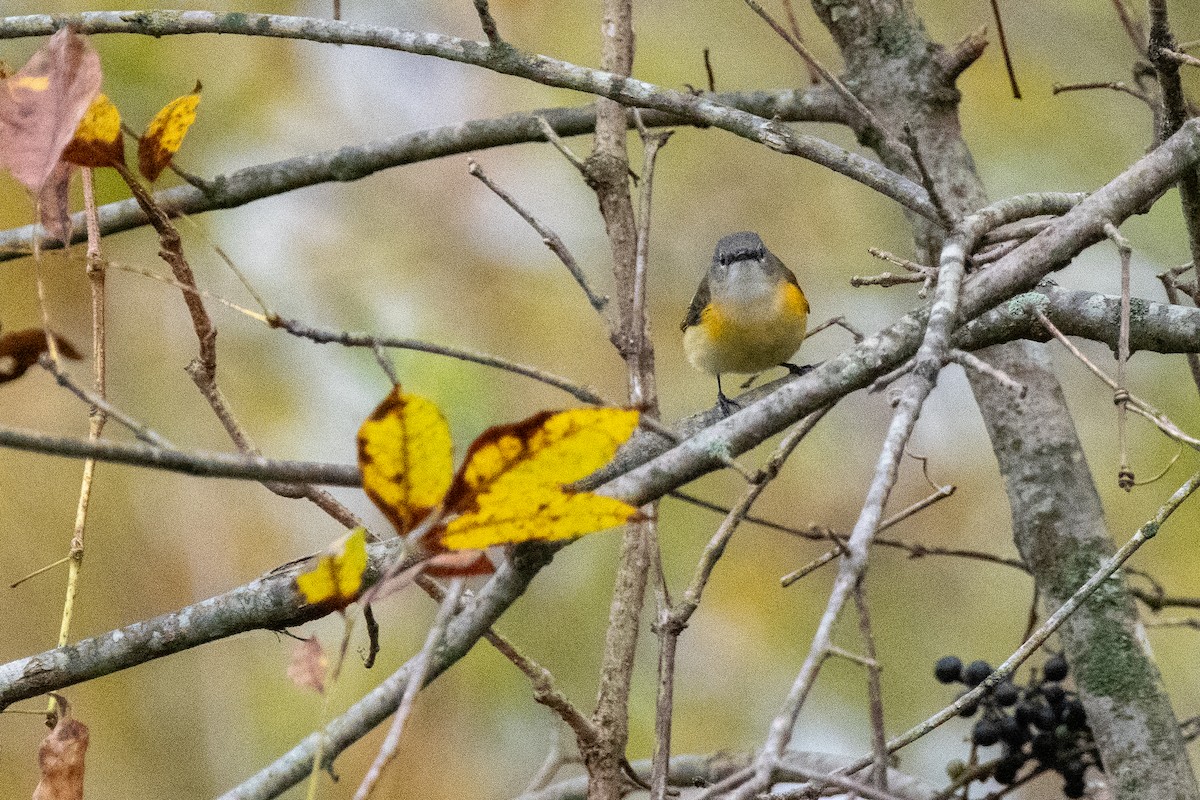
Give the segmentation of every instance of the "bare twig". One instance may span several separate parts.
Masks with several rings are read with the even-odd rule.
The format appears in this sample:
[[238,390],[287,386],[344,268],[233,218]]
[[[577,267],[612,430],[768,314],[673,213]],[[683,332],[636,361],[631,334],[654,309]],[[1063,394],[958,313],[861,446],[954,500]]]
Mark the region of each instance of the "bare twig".
[[[937,210],[943,226],[948,229],[952,229],[958,222],[956,215],[949,210],[942,201],[938,193],[933,179],[923,159],[918,139],[911,126],[906,124],[903,130],[903,140],[910,153],[922,183],[932,202]],[[995,8],[995,0],[992,1]]]
[[887,773],[889,760],[888,756],[880,675],[881,668],[878,662],[875,642],[871,626],[869,609],[864,582],[860,580],[855,588],[854,597],[858,616],[860,635],[863,640],[868,678],[868,692],[872,731],[872,742],[876,757],[872,775],[876,787],[884,791],[888,790]]
[[799,39],[793,36],[755,0],[743,0],[747,5],[761,18],[799,55],[809,68],[810,74],[815,73],[843,99],[859,120],[859,127],[873,133],[879,140],[880,146],[887,148],[900,158],[904,158],[905,149],[892,132],[888,130],[862,102],[839,79],[823,66]]
[[259,481],[304,482],[338,486],[361,487],[361,475],[357,466],[315,462],[285,461],[250,455],[176,450],[161,448],[143,444],[125,443],[101,439],[95,441],[0,427],[0,446],[39,453],[77,458],[87,458],[166,470],[199,476],[230,478]]
[[409,715],[418,690],[425,682],[431,665],[434,648],[443,637],[450,619],[456,613],[463,587],[463,581],[460,577],[452,582],[442,601],[435,619],[428,632],[424,645],[416,657],[411,668],[412,674],[408,681],[388,733],[375,758],[354,795],[354,800],[366,800],[370,797],[383,773],[396,756],[405,724]]
[[832,407],[828,406],[811,414],[786,435],[767,462],[762,480],[748,487],[736,505],[728,511],[725,518],[706,546],[689,585],[678,603],[670,605],[664,581],[656,629],[660,643],[659,668],[659,687],[656,718],[656,742],[651,783],[653,800],[661,800],[665,797],[670,750],[675,661],[679,638],[698,606],[711,575],[736,530],[758,498],[774,478],[795,449]]
[[996,23],[999,40],[1014,99],[1021,99],[1021,94],[1016,77],[1006,37],[1002,18],[997,0],[990,0],[994,19]]
[[1053,84],[1052,93],[1056,95],[1061,93],[1077,91],[1100,89],[1108,89],[1128,94],[1143,102],[1150,103],[1152,99],[1142,91],[1123,82],[1086,82],[1070,84]]
[[950,360],[960,365],[966,369],[970,369],[980,374],[985,375],[998,383],[1022,399],[1027,394],[1027,388],[1007,374],[969,352],[957,349],[951,349],[949,356]]
[[[166,449],[171,449],[175,446],[159,434],[136,420],[116,407],[97,393],[83,388],[74,383],[73,379],[63,369],[47,356],[43,355],[38,362],[41,367],[51,373],[59,384],[88,404],[100,410],[106,415],[127,428],[140,440],[155,447]],[[89,436],[88,442],[96,442],[99,438]]]
[[503,44],[495,20],[490,12],[488,0],[473,0],[474,6],[479,16],[482,29],[490,45],[494,46]]
[[[100,235],[92,169],[83,169],[83,177],[88,244],[86,254],[87,274],[91,291],[93,351],[93,391],[101,402],[106,396],[106,302],[104,265],[100,250]],[[66,645],[70,638],[70,627],[78,590],[80,570],[84,556],[84,542],[92,487],[97,461],[90,457],[84,463],[73,531],[68,554],[68,575],[57,646]],[[107,419],[106,411],[98,405],[92,405],[89,411],[88,442],[95,442],[100,438]],[[51,347],[47,361],[56,366],[60,366],[53,337],[47,325],[46,334]],[[58,709],[58,700],[52,697],[48,710],[53,713]]]
[[520,216],[541,236],[543,242],[559,259],[568,270],[585,294],[590,305],[599,313],[603,312],[610,298],[598,294],[593,290],[573,256],[557,234],[539,221],[519,204],[512,196],[488,177],[474,159],[468,159],[468,173],[477,178]]
[[[1192,57],[1174,51],[1176,41],[1170,27],[1166,0],[1148,0],[1151,25],[1146,53],[1157,74],[1163,109],[1160,136],[1164,140],[1180,129],[1190,115],[1179,72],[1180,63],[1200,62]],[[1178,183],[1182,211],[1189,239],[1192,262],[1200,265],[1200,172],[1194,166],[1180,172]]]
[[844,316],[836,316],[810,329],[806,334],[805,340],[828,328],[834,326],[840,327],[848,332],[856,343],[865,340],[865,335],[853,325],[846,320]]
[[550,123],[543,117],[537,117],[537,122],[546,140],[556,148],[564,157],[571,164],[583,175],[587,175],[587,168],[585,163],[565,142],[558,134]]
[[401,337],[380,336],[371,334],[317,328],[300,321],[273,314],[269,317],[269,325],[285,330],[293,335],[319,343],[334,343],[349,347],[377,347],[415,350],[488,366],[521,375],[555,387],[573,396],[582,402],[594,405],[611,405],[601,396],[592,390],[537,368],[510,361],[489,354]]
[[1129,394],[1127,388],[1126,368],[1130,353],[1129,339],[1131,295],[1130,297],[1130,265],[1132,250],[1130,243],[1112,223],[1106,223],[1104,227],[1105,233],[1117,248],[1120,255],[1121,301],[1117,355],[1117,388],[1114,399],[1118,412],[1117,418],[1119,453],[1118,486],[1128,492],[1136,484],[1136,479],[1129,467],[1126,425]]
[[[1194,448],[1200,450],[1200,440],[1186,433],[1167,417],[1152,406],[1137,396],[1126,392],[1127,398],[1122,398],[1129,408],[1152,423],[1167,436]],[[1042,325],[1094,374],[1107,384],[1116,394],[1120,389],[1120,385],[1089,359],[1052,323],[1040,309],[1036,309],[1035,313]]]

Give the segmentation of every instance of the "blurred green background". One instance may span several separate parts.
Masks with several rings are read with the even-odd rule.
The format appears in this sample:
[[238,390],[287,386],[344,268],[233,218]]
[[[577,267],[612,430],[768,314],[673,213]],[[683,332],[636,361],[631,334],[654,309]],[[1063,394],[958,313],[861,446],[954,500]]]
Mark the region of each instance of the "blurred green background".
[[[222,246],[274,310],[327,328],[382,331],[493,352],[623,396],[625,371],[595,314],[536,234],[467,172],[464,155],[280,196],[180,224],[198,281],[215,295],[254,305],[211,246]],[[94,37],[105,71],[105,90],[135,129],[201,78],[205,96],[178,163],[200,176],[510,111],[589,102],[589,98],[438,60],[382,51],[249,37]],[[669,421],[713,403],[713,381],[685,365],[677,325],[720,234],[753,227],[801,278],[818,322],[838,314],[872,332],[915,304],[913,287],[850,289],[849,277],[884,271],[867,247],[912,255],[911,237],[895,204],[821,168],[713,130],[680,129],[658,158],[649,297],[664,417]],[[87,797],[209,797],[230,788],[281,754],[320,723],[321,701],[285,678],[291,640],[263,632],[239,636],[69,689],[77,715],[91,726]],[[280,499],[254,483],[206,480],[103,463],[97,472],[74,638],[88,637],[219,593],[331,542],[342,530],[308,503]],[[996,45],[961,78],[963,127],[990,195],[1096,188],[1141,154],[1150,140],[1150,115],[1132,98],[1111,91],[1050,95],[1053,83],[1127,80],[1133,50],[1105,0],[1068,0],[1053,4],[1006,4],[1006,25],[1025,99],[1013,101]],[[777,580],[825,549],[748,524],[739,530],[680,646],[674,751],[748,750],[760,743],[803,658],[834,572],[830,567],[783,591]],[[898,733],[942,707],[955,693],[932,680],[932,661],[947,653],[999,662],[1019,643],[1033,587],[1024,575],[964,560],[913,559],[882,549],[873,558],[868,584],[882,665],[888,732]],[[559,737],[552,714],[532,702],[526,679],[483,645],[421,695],[385,790],[430,798],[515,796]],[[357,426],[388,389],[369,353],[301,342],[212,301],[219,328],[220,383],[246,428],[270,456],[351,462]],[[233,449],[183,370],[197,346],[176,290],[117,267],[109,272],[111,397],[119,406],[185,448]],[[705,83],[701,49],[710,47],[720,91],[803,85],[801,63],[740,1],[638,3],[636,76],[668,87]],[[958,367],[948,368],[926,408],[911,447],[958,494],[891,531],[909,540],[1013,554],[1006,502],[982,425]],[[611,532],[582,539],[559,555],[497,627],[553,672],[561,688],[587,711],[593,702],[619,537]],[[890,412],[884,397],[859,394],[846,399],[806,441],[756,507],[759,514],[797,525],[853,526]],[[82,467],[80,462],[0,450],[0,581],[5,585],[67,553]],[[607,245],[593,194],[552,147],[535,143],[476,154],[487,172],[562,236],[596,286],[611,292]],[[406,388],[437,400],[449,418],[460,450],[485,426],[572,402],[562,393],[515,376],[423,354],[398,352],[394,359]],[[1057,347],[1053,351],[1116,537],[1124,540],[1197,464],[1190,451],[1164,480],[1126,494],[1117,490],[1115,416],[1109,392]],[[580,0],[491,0],[502,34],[517,46],[586,65],[598,64],[599,9]],[[836,659],[827,665],[800,722],[796,746],[858,755],[870,747],[863,671]],[[419,649],[435,606],[411,590],[379,606],[384,648],[372,672],[353,655],[331,702],[336,714]],[[61,568],[0,594],[0,662],[54,645],[66,576]],[[1157,273],[1189,260],[1175,193],[1124,227],[1134,246],[1134,294],[1161,300]],[[0,390],[0,424],[85,436],[86,408],[37,370]],[[344,1],[346,19],[480,38],[472,4]],[[1195,504],[1185,507],[1135,560],[1177,593],[1198,595]],[[1191,431],[1200,430],[1195,391],[1182,358],[1140,354],[1131,363],[1131,386]],[[86,351],[91,331],[81,248],[43,258],[55,326]],[[36,749],[45,731],[36,715],[0,714],[0,797],[28,797],[37,781]],[[679,591],[720,517],[667,500],[661,509],[665,570]],[[1180,718],[1200,713],[1194,631],[1175,628],[1149,631]],[[967,723],[950,724],[901,752],[901,768],[942,784],[947,759],[966,756]],[[32,261],[0,263],[0,322],[9,331],[39,324]],[[916,4],[934,38],[950,43],[992,22],[987,3],[922,0]],[[647,632],[637,669],[629,757],[649,757],[653,738],[655,645]],[[1112,292],[1120,285],[1115,251],[1098,245],[1056,277],[1063,284]],[[145,229],[105,240],[105,255],[117,265],[167,274]],[[1131,458],[1139,477],[1158,472],[1176,448],[1134,420]],[[342,782],[320,796],[349,798],[382,739],[380,730],[338,759]],[[9,177],[0,175],[0,228],[29,223],[33,205]],[[928,494],[918,463],[907,461],[890,511]],[[845,348],[849,337],[834,329],[807,343],[801,357],[813,363]],[[9,0],[6,15],[127,7]],[[831,67],[839,60],[809,9],[799,8],[809,45]],[[719,503],[739,494],[738,478],[720,473],[690,488]],[[1180,39],[1200,38],[1200,14],[1193,2],[1170,6]],[[327,16],[328,4],[278,1],[236,9]],[[334,493],[383,533],[389,527],[358,490]],[[41,41],[2,41],[0,58],[17,68]],[[332,618],[307,627],[335,648],[342,624]],[[112,175],[99,176],[102,202],[127,196]],[[853,614],[846,614],[837,641],[859,648]],[[852,137],[828,125],[803,127],[849,147]],[[1023,796],[1054,797],[1060,784],[1047,778]],[[1103,346],[1085,345],[1088,354],[1111,364]]]

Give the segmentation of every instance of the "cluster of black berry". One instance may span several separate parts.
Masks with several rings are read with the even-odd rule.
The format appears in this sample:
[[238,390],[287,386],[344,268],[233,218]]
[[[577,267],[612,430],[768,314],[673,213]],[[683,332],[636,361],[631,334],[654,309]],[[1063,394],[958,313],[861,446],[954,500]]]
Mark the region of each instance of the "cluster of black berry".
[[[1084,708],[1075,692],[1064,688],[1060,683],[1068,676],[1068,664],[1062,654],[1051,656],[1043,665],[1040,679],[1035,673],[1028,686],[1020,687],[1007,680],[996,685],[976,703],[963,708],[960,713],[964,717],[974,717],[982,708],[982,716],[973,727],[972,742],[982,748],[1000,743],[1003,749],[992,776],[1000,783],[1010,785],[1018,781],[1018,773],[1032,760],[1034,771],[1056,770],[1065,780],[1063,791],[1066,798],[1079,798],[1085,794],[1084,774],[1089,764],[1102,769]],[[963,683],[971,689],[981,684],[994,669],[986,661],[978,660],[965,666],[959,657],[945,656],[935,664],[935,677],[942,683]]]

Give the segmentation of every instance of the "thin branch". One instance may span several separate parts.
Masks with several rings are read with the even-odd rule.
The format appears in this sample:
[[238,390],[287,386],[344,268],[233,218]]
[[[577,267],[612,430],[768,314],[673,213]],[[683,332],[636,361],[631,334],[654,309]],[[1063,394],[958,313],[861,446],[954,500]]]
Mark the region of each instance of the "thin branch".
[[544,244],[557,256],[586,295],[589,303],[597,313],[602,313],[610,298],[596,293],[591,287],[575,259],[557,234],[536,219],[531,213],[527,211],[509,194],[489,178],[474,159],[468,159],[468,173],[477,178],[530,225],[541,237]]
[[[107,390],[106,297],[104,264],[100,249],[100,236],[92,168],[84,168],[83,181],[87,237],[86,268],[91,295],[93,352],[93,390],[99,401],[103,403]],[[70,626],[73,615],[84,551],[86,527],[97,460],[89,458],[84,463],[73,531],[68,553],[68,576],[57,644],[63,647],[70,639]],[[88,440],[93,443],[100,438],[107,420],[107,411],[98,405],[92,405],[89,410]],[[59,367],[60,363],[53,348],[43,362]],[[58,700],[52,698],[49,707],[51,714],[58,710]],[[52,342],[54,338],[47,327],[47,339]]]
[[[407,683],[391,727],[374,760],[355,793],[354,800],[366,800],[370,797],[383,773],[396,756],[405,724],[408,718],[418,690],[427,678],[435,647],[444,635],[451,616],[457,611],[463,587],[463,579],[459,578],[453,581],[441,602],[437,615],[428,632],[424,645],[414,660],[411,669],[412,674]],[[482,13],[486,12],[486,1]]]
[[1110,223],[1105,225],[1105,233],[1117,248],[1120,256],[1121,300],[1117,354],[1117,388],[1114,397],[1118,412],[1117,420],[1119,451],[1118,486],[1126,491],[1131,491],[1136,482],[1133,472],[1129,469],[1126,425],[1129,396],[1127,385],[1126,368],[1130,353],[1129,338],[1131,302],[1130,276],[1132,247],[1129,242],[1120,232],[1116,226]]
[[287,461],[238,454],[175,450],[134,443],[124,443],[101,439],[95,441],[50,435],[38,432],[0,427],[0,446],[45,454],[129,464],[206,477],[212,477],[356,487],[361,487],[361,475],[357,466],[315,462]]
[[868,693],[872,732],[872,742],[875,753],[875,761],[872,776],[876,787],[884,791],[888,790],[887,775],[889,761],[887,747],[881,684],[880,677],[881,668],[878,662],[874,636],[872,630],[868,603],[863,580],[855,586],[854,595],[860,630],[865,652],[865,664],[868,674]]
[[488,0],[473,0],[474,6],[480,19],[481,27],[490,45],[494,46],[503,44],[495,20],[491,14],[489,7]]
[[1025,397],[1028,388],[1007,374],[969,352],[957,349],[952,349],[949,354],[950,360],[965,368],[987,376],[1020,398]]
[[546,140],[559,151],[567,161],[579,171],[585,177],[587,173],[587,167],[583,159],[578,156],[565,142],[550,123],[543,117],[538,117],[537,122]]
[[993,14],[1006,69],[1014,99],[1021,99],[1021,95],[1007,42],[1002,18],[997,0],[990,0]]
[[1039,310],[1035,312],[1041,322],[1070,352],[1113,390],[1117,395],[1127,406],[1152,423],[1170,438],[1200,450],[1200,440],[1186,433],[1167,417],[1145,401],[1121,388],[1119,383],[1110,377],[1067,339],[1065,335]]
[[[127,428],[140,440],[154,447],[165,449],[174,449],[174,445],[159,434],[133,418],[96,393],[78,386],[69,375],[47,356],[43,355],[39,360],[39,365],[53,375],[57,383],[88,404],[102,411],[105,415]],[[98,441],[98,437],[89,436],[89,441],[93,442]]]
[[[1163,108],[1161,138],[1165,139],[1180,129],[1190,117],[1179,71],[1181,60],[1199,61],[1190,56],[1174,52],[1176,41],[1170,27],[1166,0],[1149,0],[1148,5],[1151,21],[1149,39],[1146,53],[1157,74]],[[1193,264],[1200,264],[1200,173],[1194,166],[1181,172],[1178,182],[1181,207],[1188,236]]]
[[[858,118],[860,131],[870,132],[874,138],[878,139],[879,146],[890,150],[903,160],[905,151],[904,147],[892,132],[878,120],[868,107],[835,76],[820,63],[800,40],[792,35],[755,0],[743,0],[746,4],[762,19],[800,56],[807,66],[811,74],[816,74],[838,94]],[[940,217],[934,221],[940,223]]]
[[1056,95],[1061,93],[1077,91],[1100,89],[1107,89],[1128,94],[1143,102],[1150,103],[1152,99],[1139,89],[1122,82],[1088,82],[1069,84],[1053,84],[1052,89],[1052,94]]
[[613,405],[593,390],[534,367],[517,363],[492,355],[470,350],[431,343],[415,339],[318,328],[297,320],[273,314],[268,318],[268,324],[292,334],[321,344],[334,343],[347,347],[380,347],[412,350],[444,356],[499,369],[533,379],[564,391],[582,402],[593,405]]

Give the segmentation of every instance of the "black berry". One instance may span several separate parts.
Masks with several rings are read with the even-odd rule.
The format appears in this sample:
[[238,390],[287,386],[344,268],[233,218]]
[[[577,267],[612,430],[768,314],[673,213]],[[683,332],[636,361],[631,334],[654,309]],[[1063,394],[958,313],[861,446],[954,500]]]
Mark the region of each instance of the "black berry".
[[1035,710],[1032,723],[1037,729],[1047,732],[1052,731],[1056,728],[1058,723],[1057,716],[1053,709],[1046,705],[1039,704]]
[[955,656],[944,656],[936,662],[934,673],[936,678],[939,682],[947,684],[960,681],[962,680],[962,671],[963,665],[961,659]]
[[1082,730],[1087,724],[1086,713],[1082,704],[1077,700],[1072,699],[1065,702],[1061,710],[1061,720],[1066,726],[1072,730]]
[[1086,764],[1080,760],[1075,759],[1063,765],[1060,771],[1066,782],[1083,781],[1086,768]]
[[963,681],[969,686],[973,687],[978,685],[984,681],[992,671],[992,667],[985,661],[981,660],[976,660],[966,667],[963,673]]
[[1066,693],[1062,686],[1056,683],[1046,683],[1041,688],[1041,693],[1052,706],[1059,707],[1064,703]]
[[1034,756],[1044,763],[1052,763],[1057,753],[1058,743],[1054,733],[1042,732],[1033,737],[1031,744],[1031,749]]
[[998,704],[1005,707],[1014,705],[1018,701],[1020,693],[1017,687],[1010,681],[1006,681],[996,686],[993,692],[993,697]]
[[1069,780],[1064,784],[1063,793],[1065,797],[1074,799],[1083,797],[1086,791],[1086,785],[1082,778],[1076,781]]
[[1010,746],[1018,748],[1030,738],[1026,727],[1020,724],[1011,716],[1004,715],[999,718],[998,724],[1000,729],[1000,738]]
[[979,746],[988,746],[996,744],[1000,740],[1001,732],[1000,725],[989,719],[983,719],[976,723],[973,730],[973,742]]
[[1069,670],[1068,664],[1065,658],[1062,654],[1057,654],[1048,659],[1043,666],[1043,674],[1046,680],[1053,681],[1060,681],[1066,678]]
[[970,703],[962,708],[959,713],[963,718],[969,718],[973,716],[978,712],[979,706],[978,700]]
[[1026,699],[1018,704],[1015,709],[1015,719],[1021,725],[1025,726],[1033,724],[1036,717],[1039,704],[1033,701]]
[[1002,760],[996,767],[993,773],[993,778],[998,782],[1002,784],[1007,785],[1014,783],[1021,764],[1006,760]]

